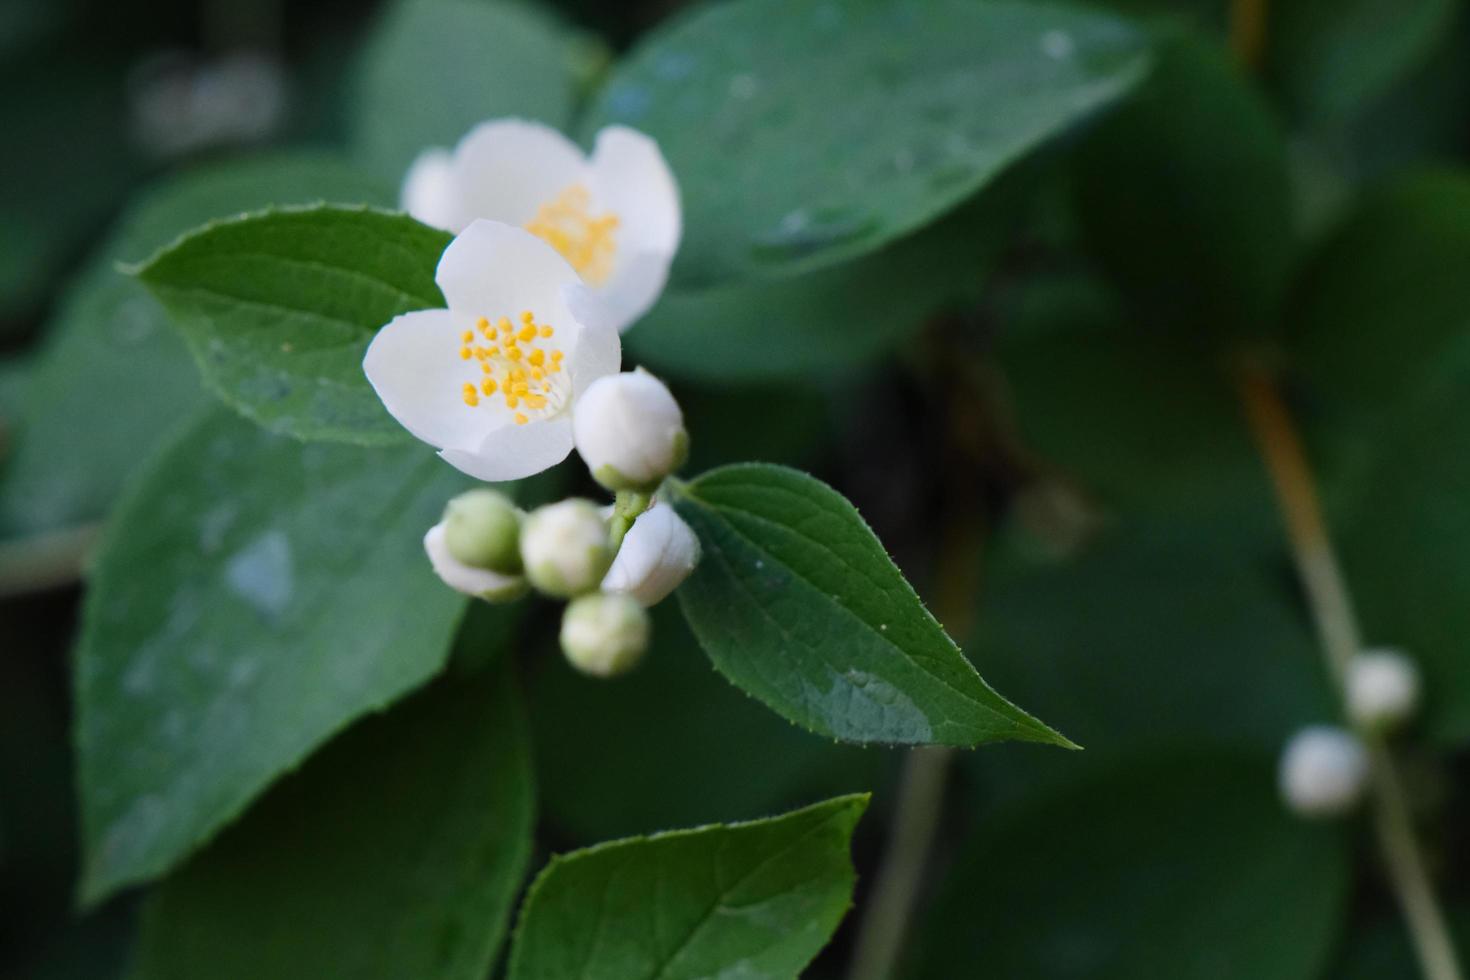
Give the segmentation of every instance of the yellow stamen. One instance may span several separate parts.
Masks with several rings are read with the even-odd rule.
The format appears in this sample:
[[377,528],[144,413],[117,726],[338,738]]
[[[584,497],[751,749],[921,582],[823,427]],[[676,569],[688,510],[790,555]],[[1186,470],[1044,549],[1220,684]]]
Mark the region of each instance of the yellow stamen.
[[591,211],[592,204],[591,195],[585,187],[575,184],[565,189],[552,200],[542,205],[524,228],[551,245],[590,283],[598,285],[605,281],[611,273],[616,253],[615,233],[620,223],[618,216],[609,212],[594,216]]

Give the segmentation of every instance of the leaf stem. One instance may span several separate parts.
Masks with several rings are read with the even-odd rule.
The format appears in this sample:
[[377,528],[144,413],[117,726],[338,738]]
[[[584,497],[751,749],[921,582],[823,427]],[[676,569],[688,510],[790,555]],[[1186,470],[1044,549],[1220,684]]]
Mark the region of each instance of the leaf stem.
[[[1274,381],[1262,368],[1249,363],[1240,370],[1237,379],[1242,402],[1272,481],[1294,557],[1326,659],[1340,694],[1349,663],[1361,648],[1360,635],[1347,586],[1331,544],[1310,466],[1289,410],[1281,398]],[[1416,836],[1401,780],[1383,737],[1371,730],[1358,733],[1368,748],[1374,829],[1393,890],[1406,920],[1417,957],[1426,980],[1461,980],[1461,969]]]

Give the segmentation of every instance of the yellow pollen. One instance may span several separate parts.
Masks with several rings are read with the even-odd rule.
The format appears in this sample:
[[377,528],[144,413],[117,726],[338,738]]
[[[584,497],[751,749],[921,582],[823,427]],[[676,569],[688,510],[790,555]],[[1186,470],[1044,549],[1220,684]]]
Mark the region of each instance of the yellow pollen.
[[615,233],[620,223],[617,215],[609,212],[593,216],[591,196],[587,189],[578,183],[563,190],[551,201],[541,205],[534,217],[525,225],[525,229],[550,244],[591,284],[599,285],[610,276],[616,252]]
[[[558,412],[563,408],[568,392],[564,381],[558,385],[546,380],[548,373],[558,373],[565,357],[564,351],[541,345],[555,333],[551,326],[537,322],[533,312],[528,310],[518,314],[514,323],[511,317],[488,318],[480,316],[474,320],[475,330],[461,330],[459,353],[461,360],[473,361],[478,370],[474,372],[475,382],[461,384],[461,399],[469,408],[479,408],[482,397],[497,396],[488,406],[497,406],[502,397],[516,424],[527,424],[545,413]],[[477,331],[485,337],[477,344]]]

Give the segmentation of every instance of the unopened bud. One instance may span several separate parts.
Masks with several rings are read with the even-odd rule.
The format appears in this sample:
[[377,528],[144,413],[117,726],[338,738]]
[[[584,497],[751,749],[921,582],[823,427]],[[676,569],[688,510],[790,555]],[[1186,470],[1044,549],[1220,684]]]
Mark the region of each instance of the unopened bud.
[[1352,659],[1346,679],[1346,698],[1349,717],[1357,726],[1376,731],[1388,731],[1411,719],[1418,706],[1421,688],[1419,671],[1413,661],[1397,651],[1384,649],[1365,651]]
[[628,595],[645,607],[651,607],[664,599],[687,578],[699,560],[700,544],[694,533],[669,504],[654,504],[651,508],[638,516],[627,532],[610,569],[602,583],[602,591]]
[[522,569],[519,545],[522,515],[510,500],[502,494],[488,489],[474,489],[449,500],[444,513],[445,542],[450,554],[462,564],[517,576]]
[[550,595],[567,598],[595,590],[608,570],[613,556],[606,523],[596,505],[589,501],[573,498],[539,508],[525,519],[521,534],[521,554],[526,575],[537,589]]
[[1311,726],[1296,733],[1285,747],[1279,763],[1279,789],[1286,805],[1299,816],[1313,818],[1342,815],[1352,810],[1363,795],[1368,773],[1368,755],[1359,740],[1347,730],[1329,726]]
[[441,522],[432,527],[425,535],[424,547],[434,571],[445,584],[459,592],[491,602],[506,602],[520,597],[528,591],[526,580],[522,575],[509,575],[465,564],[454,557],[447,546],[445,524]]
[[573,424],[575,445],[595,480],[611,490],[651,490],[684,462],[688,451],[688,438],[679,406],[665,385],[648,372],[640,369],[600,378],[583,391],[576,404]]
[[605,678],[620,675],[637,665],[646,652],[650,634],[649,614],[629,596],[595,593],[576,598],[565,608],[560,634],[561,646],[569,662],[582,673]]

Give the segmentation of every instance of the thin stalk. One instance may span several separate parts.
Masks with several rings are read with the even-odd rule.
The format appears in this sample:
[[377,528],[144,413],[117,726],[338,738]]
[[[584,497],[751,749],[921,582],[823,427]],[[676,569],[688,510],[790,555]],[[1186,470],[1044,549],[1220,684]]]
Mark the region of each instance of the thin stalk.
[[1253,71],[1259,69],[1263,58],[1268,12],[1268,0],[1231,0],[1229,27],[1230,33],[1230,46],[1245,67]]
[[72,584],[80,579],[100,534],[100,524],[87,524],[0,543],[0,598],[7,598]]
[[[1238,376],[1241,399],[1271,479],[1324,655],[1341,696],[1348,666],[1362,645],[1348,589],[1329,537],[1313,476],[1294,422],[1272,379],[1257,367],[1246,366]],[[1359,733],[1368,749],[1374,829],[1391,885],[1409,927],[1410,937],[1426,980],[1462,980],[1461,969],[1416,836],[1402,784],[1392,756],[1380,734],[1367,730]]]
[[[893,827],[860,922],[848,980],[891,980],[905,946],[942,810],[950,765],[955,750],[941,745],[910,749],[904,761]],[[951,635],[963,638],[971,631],[979,587],[979,560],[984,528],[971,503],[978,496],[957,476],[948,496],[970,505],[964,514],[951,520],[939,547],[933,610]],[[961,419],[972,410],[967,407],[952,414]],[[951,443],[964,442],[952,430]],[[963,420],[955,428],[964,430]]]

